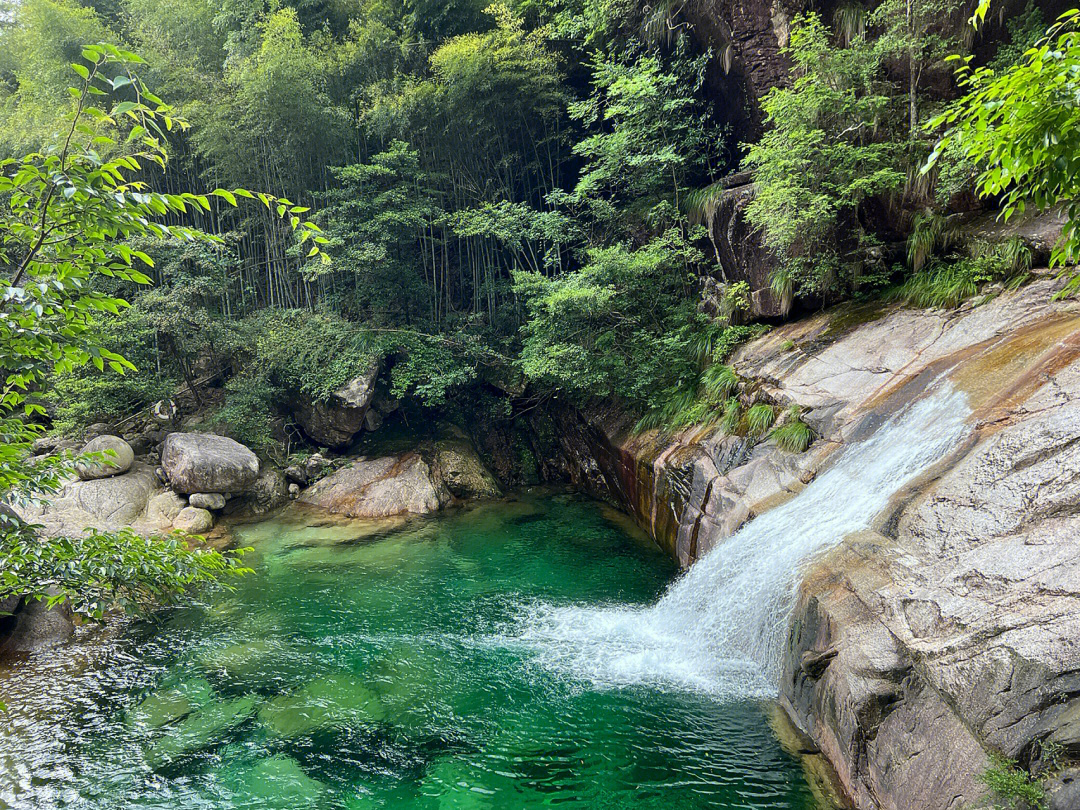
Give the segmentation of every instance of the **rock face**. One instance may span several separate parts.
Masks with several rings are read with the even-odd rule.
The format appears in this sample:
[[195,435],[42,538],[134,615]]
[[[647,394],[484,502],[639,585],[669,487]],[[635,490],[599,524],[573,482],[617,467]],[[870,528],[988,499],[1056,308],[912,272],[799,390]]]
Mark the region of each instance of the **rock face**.
[[778,261],[763,244],[760,232],[749,224],[744,215],[745,208],[754,199],[754,187],[747,176],[734,176],[706,213],[706,221],[710,238],[725,282],[745,281],[751,289],[750,315],[755,318],[773,318],[786,314],[792,302],[781,300],[771,289],[771,277]]
[[494,477],[485,467],[470,444],[464,440],[448,439],[436,443],[433,461],[437,477],[443,482],[446,488],[454,497],[465,500],[500,497],[501,491]]
[[77,475],[84,481],[104,478],[121,474],[128,471],[134,462],[135,455],[131,446],[124,440],[116,436],[102,435],[91,440],[82,448],[81,453],[99,453],[103,456],[101,461],[82,461],[76,464]]
[[284,473],[271,467],[265,467],[252,487],[246,500],[248,509],[255,515],[263,515],[283,505],[289,500],[288,484]]
[[374,518],[405,514],[425,514],[438,510],[456,498],[464,500],[498,496],[500,492],[494,477],[486,469],[466,439],[450,439],[403,453],[374,458],[361,458],[321,480],[302,493],[299,501],[352,517]]
[[[928,388],[950,383],[966,393],[977,430],[969,446],[959,447],[941,469],[901,495],[873,529],[848,538],[813,565],[801,584],[779,686],[781,702],[797,725],[831,761],[845,790],[861,810],[957,810],[983,803],[987,789],[980,780],[991,751],[1006,755],[1037,774],[1049,768],[1043,752],[1060,745],[1067,760],[1080,756],[1080,544],[1080,306],[1050,300],[1057,283],[1047,280],[955,312],[848,308],[784,326],[741,348],[732,362],[776,402],[801,405],[819,438],[801,457],[710,430],[688,430],[672,438],[629,434],[628,420],[609,413],[565,413],[560,419],[562,452],[578,482],[623,505],[685,566],[755,515],[797,493],[827,463],[832,451],[865,434],[888,414]],[[1066,772],[1047,780],[1051,806],[1069,807],[1076,780]]]
[[309,398],[297,397],[293,402],[294,417],[306,435],[317,444],[331,448],[340,449],[348,446],[365,425],[365,420],[375,392],[379,366],[374,363],[365,373],[351,380],[337,390],[325,401],[314,401]]
[[180,494],[207,493],[238,494],[247,490],[255,483],[260,471],[259,460],[253,452],[242,444],[223,436],[201,433],[171,433],[165,439],[162,450],[161,465],[172,488]]
[[437,510],[450,500],[449,492],[434,476],[430,467],[417,452],[409,452],[401,455],[370,459],[363,458],[319,481],[300,496],[300,501],[351,517],[364,518],[385,517],[409,513],[426,514]]

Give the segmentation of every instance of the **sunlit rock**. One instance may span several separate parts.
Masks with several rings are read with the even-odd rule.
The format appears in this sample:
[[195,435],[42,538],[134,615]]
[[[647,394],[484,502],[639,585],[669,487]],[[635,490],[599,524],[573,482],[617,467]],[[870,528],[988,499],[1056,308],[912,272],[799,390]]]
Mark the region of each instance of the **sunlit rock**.
[[81,454],[97,453],[102,455],[99,460],[81,460],[76,465],[76,470],[80,479],[85,480],[99,479],[121,474],[131,469],[135,456],[133,449],[124,439],[109,435],[101,435],[89,441],[81,450]]

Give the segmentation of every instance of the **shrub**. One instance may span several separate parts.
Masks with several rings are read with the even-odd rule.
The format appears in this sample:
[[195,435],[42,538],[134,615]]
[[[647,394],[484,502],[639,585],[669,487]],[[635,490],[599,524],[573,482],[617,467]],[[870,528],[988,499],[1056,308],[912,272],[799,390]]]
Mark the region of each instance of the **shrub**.
[[999,755],[994,755],[991,759],[991,766],[980,775],[980,780],[1004,803],[993,806],[1005,810],[1020,810],[1025,807],[1034,810],[1046,810],[1046,796],[1043,787],[1032,779],[1031,775],[1019,768],[1016,762]]

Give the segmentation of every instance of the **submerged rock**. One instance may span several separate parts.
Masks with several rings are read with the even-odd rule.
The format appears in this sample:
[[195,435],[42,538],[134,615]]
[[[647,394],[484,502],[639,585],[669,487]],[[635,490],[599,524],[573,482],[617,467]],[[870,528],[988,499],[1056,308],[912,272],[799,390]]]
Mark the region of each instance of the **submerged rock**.
[[203,433],[171,433],[166,438],[162,450],[161,465],[172,489],[182,494],[207,493],[238,494],[246,491],[255,483],[260,471],[259,459],[249,448],[227,437]]
[[294,693],[275,698],[263,706],[258,715],[259,722],[273,734],[280,737],[294,737],[342,724],[378,724],[386,720],[386,713],[376,694],[355,676],[348,673],[340,673],[310,681]]
[[293,810],[316,807],[327,788],[323,783],[307,775],[296,761],[287,756],[279,754],[261,761],[243,775],[239,793],[251,800],[256,806],[270,810]]
[[211,702],[216,697],[209,683],[203,679],[185,680],[177,686],[166,688],[150,694],[126,713],[125,719],[128,725],[153,729],[160,728],[187,716]]
[[257,697],[246,696],[237,699],[221,701],[212,701],[196,711],[192,712],[170,729],[168,735],[157,738],[150,746],[146,753],[147,764],[152,768],[160,768],[178,761],[221,740],[227,733],[253,715],[257,706]]
[[76,466],[77,475],[84,481],[104,478],[121,474],[128,471],[134,462],[135,454],[131,446],[124,439],[109,435],[101,435],[91,440],[82,448],[81,453],[99,453],[103,456],[100,461],[90,460],[79,461]]

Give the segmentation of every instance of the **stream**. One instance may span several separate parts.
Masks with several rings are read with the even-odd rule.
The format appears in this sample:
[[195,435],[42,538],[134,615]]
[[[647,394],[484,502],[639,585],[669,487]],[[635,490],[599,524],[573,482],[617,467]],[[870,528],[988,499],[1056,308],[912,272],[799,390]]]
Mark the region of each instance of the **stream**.
[[191,605],[164,611],[114,630],[84,630],[84,643],[41,653],[0,673],[0,696],[10,708],[0,719],[0,807],[33,810],[160,810],[427,808],[528,808],[810,810],[816,806],[799,761],[784,751],[768,723],[769,702],[723,697],[670,683],[597,683],[551,664],[519,625],[539,607],[592,605],[598,609],[633,609],[655,604],[677,575],[676,567],[618,514],[581,496],[540,489],[497,502],[391,525],[330,520],[299,511],[237,529],[254,574]]

